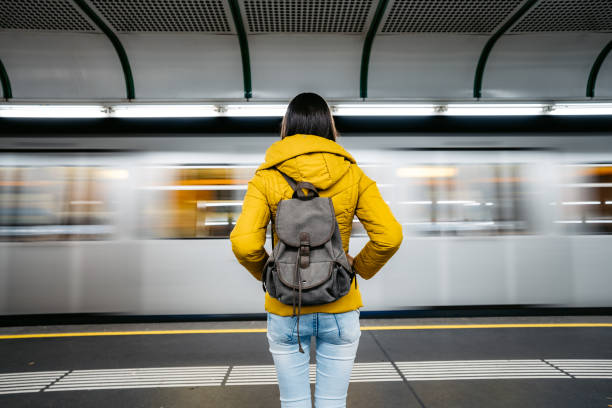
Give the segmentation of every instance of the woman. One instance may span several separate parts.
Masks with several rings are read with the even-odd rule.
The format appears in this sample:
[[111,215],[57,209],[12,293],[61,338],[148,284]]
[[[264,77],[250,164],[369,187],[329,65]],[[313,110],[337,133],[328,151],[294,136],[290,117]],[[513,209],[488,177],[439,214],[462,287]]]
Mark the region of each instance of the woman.
[[[293,190],[275,167],[297,181],[308,181],[316,187],[320,196],[331,197],[342,239],[343,247],[350,263],[359,276],[367,280],[373,277],[398,249],[402,240],[402,230],[381,195],[374,181],[367,177],[357,165],[354,158],[336,142],[337,133],[329,107],[323,98],[313,93],[303,93],[296,96],[289,104],[281,125],[281,139],[270,146],[266,153],[265,160],[248,184],[241,214],[230,236],[233,251],[240,263],[258,280],[262,280],[262,270],[269,256],[264,247],[266,229],[271,217],[274,221],[279,200],[292,198]],[[299,353],[296,332],[297,317],[292,316],[293,308],[266,294],[265,301],[268,328],[267,336],[277,373],[282,407],[311,407],[311,395],[309,382],[310,338],[316,336],[316,364],[315,407],[344,407],[351,373],[361,333],[359,323],[359,308],[363,306],[356,279],[348,294],[331,303],[320,305],[302,306],[300,320],[300,339],[305,352]],[[350,233],[355,214],[365,228],[371,241],[353,258],[348,255]],[[279,240],[273,230],[275,244]]]

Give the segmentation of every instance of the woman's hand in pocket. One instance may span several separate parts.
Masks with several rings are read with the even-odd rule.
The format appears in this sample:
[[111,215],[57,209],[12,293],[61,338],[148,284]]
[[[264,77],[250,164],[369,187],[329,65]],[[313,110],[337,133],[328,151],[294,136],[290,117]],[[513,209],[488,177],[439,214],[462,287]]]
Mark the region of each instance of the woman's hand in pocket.
[[347,253],[346,254],[350,267],[351,266],[352,268],[353,264],[354,258]]

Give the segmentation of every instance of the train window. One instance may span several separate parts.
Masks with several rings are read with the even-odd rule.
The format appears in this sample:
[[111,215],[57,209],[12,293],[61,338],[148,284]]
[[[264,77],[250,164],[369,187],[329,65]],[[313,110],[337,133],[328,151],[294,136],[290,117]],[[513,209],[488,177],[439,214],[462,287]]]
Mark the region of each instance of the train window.
[[428,164],[404,166],[395,169],[398,182],[396,207],[399,220],[407,230],[424,235],[480,235],[523,234],[529,232],[526,210],[527,195],[525,185],[527,181],[523,174],[524,165],[512,164],[462,164]]
[[564,232],[572,234],[612,234],[612,164],[573,164],[561,166],[561,172],[562,181],[559,192],[559,199],[549,204],[557,208],[557,219],[555,223],[560,225]]
[[[398,219],[406,228],[426,235],[447,234],[459,235],[472,234],[506,234],[529,233],[525,210],[524,178],[522,174],[522,165],[507,164],[416,165],[397,168],[390,164],[362,165],[366,174],[375,180],[383,198],[392,208]],[[228,238],[242,209],[242,203],[249,181],[253,176],[257,166],[239,165],[178,165],[174,166],[158,166],[150,174],[151,183],[146,186],[142,210],[144,219],[142,223],[146,236],[157,238]],[[366,232],[360,222],[355,217],[351,236],[365,236]],[[266,233],[270,236],[270,225]]]
[[228,238],[242,209],[242,205],[248,182],[254,175],[257,166],[239,165],[201,165],[156,166],[149,169],[150,182],[143,188],[146,192],[142,205],[143,223],[145,236],[157,238]]
[[[148,177],[150,182],[142,189],[146,192],[142,201],[141,213],[143,217],[141,235],[156,238],[228,238],[242,210],[242,205],[248,182],[253,177],[257,166],[243,165],[203,165],[188,165],[156,166],[148,168]],[[355,217],[351,236],[365,236],[366,232]],[[378,184],[383,196],[389,195],[391,184]],[[268,242],[270,239],[271,225],[269,223],[266,232]],[[368,169],[368,174],[375,172]]]
[[0,166],[0,240],[7,241],[91,240],[112,238],[114,234],[113,218],[115,209],[109,198],[110,184],[114,179],[126,177],[126,170],[100,166],[32,165]]

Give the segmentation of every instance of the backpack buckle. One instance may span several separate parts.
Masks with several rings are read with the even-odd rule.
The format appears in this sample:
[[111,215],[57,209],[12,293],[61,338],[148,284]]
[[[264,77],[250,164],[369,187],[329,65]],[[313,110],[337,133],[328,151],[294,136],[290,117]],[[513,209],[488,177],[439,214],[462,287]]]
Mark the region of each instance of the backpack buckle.
[[303,269],[308,267],[310,262],[310,234],[306,232],[301,232],[300,235],[299,261],[299,266]]

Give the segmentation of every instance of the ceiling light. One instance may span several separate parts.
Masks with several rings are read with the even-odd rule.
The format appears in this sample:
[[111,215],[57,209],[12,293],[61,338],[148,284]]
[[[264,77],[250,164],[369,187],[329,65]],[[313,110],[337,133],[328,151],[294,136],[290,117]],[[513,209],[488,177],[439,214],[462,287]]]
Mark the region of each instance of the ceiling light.
[[26,105],[0,104],[0,117],[27,118],[89,118],[106,117],[105,108],[101,105],[54,105],[48,104]]
[[556,115],[612,115],[612,103],[595,103],[569,104],[559,103],[552,106],[552,110],[547,114]]
[[285,115],[287,109],[287,105],[277,104],[244,104],[242,105],[225,105],[223,110],[221,113],[222,116],[245,117],[264,117],[266,116],[281,117]]
[[[0,117],[29,118],[101,118],[106,117],[129,118],[211,117],[283,117],[287,110],[287,104],[259,103],[254,102],[243,104],[174,104],[120,103],[115,105],[110,103],[100,104],[22,104],[0,103]],[[545,103],[429,103],[347,103],[331,104],[330,108],[335,116],[483,116],[550,115],[612,115],[612,103]]]
[[197,105],[175,104],[165,104],[161,105],[145,104],[128,104],[124,105],[115,105],[110,107],[108,117],[136,118],[141,117],[145,118],[160,117],[210,117],[219,115],[218,108],[214,105]]
[[430,104],[340,104],[332,106],[333,115],[338,116],[426,116],[436,114],[436,105]]
[[530,103],[522,104],[516,103],[518,104],[451,104],[447,105],[447,110],[441,114],[449,116],[503,116],[526,115],[538,115],[543,114],[545,105],[536,103]]

